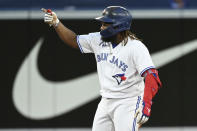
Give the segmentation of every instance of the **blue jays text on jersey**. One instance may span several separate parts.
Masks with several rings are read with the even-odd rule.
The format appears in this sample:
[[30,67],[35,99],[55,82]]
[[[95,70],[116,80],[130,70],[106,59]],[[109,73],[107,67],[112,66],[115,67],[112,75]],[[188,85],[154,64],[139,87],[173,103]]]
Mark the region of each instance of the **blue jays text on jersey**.
[[108,58],[109,54],[107,53],[101,53],[96,55],[97,57],[97,62],[106,61],[112,64],[116,65],[116,67],[120,68],[124,73],[128,67],[128,65],[123,62],[123,61],[118,59],[116,56],[112,56],[112,58],[108,60]]

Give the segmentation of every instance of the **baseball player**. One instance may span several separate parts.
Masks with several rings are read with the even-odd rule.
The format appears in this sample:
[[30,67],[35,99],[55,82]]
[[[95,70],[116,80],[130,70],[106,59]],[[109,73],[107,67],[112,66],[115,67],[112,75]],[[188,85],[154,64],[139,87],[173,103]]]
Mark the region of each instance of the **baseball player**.
[[101,22],[101,31],[84,35],[77,35],[72,31],[66,27],[60,22],[55,13],[50,10],[42,9],[45,13],[44,19],[45,23],[47,23],[51,26],[53,26],[60,38],[67,44],[75,48],[79,48],[82,53],[94,53],[96,58],[98,74],[101,88],[100,91],[102,98],[98,106],[94,119],[93,124],[92,131],[138,131],[138,128],[143,124],[148,121],[151,111],[152,99],[156,94],[158,90],[162,85],[159,78],[158,73],[153,63],[148,50],[144,44],[130,31],[131,25],[132,17],[128,10],[123,7],[119,6],[110,6],[105,8],[101,16],[95,19]]

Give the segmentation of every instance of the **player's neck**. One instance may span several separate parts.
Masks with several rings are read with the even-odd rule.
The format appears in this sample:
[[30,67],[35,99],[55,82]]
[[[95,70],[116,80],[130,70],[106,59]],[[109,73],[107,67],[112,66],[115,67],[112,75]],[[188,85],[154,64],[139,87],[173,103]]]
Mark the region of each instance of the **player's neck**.
[[115,42],[113,43],[119,44],[125,39],[119,34],[118,34]]

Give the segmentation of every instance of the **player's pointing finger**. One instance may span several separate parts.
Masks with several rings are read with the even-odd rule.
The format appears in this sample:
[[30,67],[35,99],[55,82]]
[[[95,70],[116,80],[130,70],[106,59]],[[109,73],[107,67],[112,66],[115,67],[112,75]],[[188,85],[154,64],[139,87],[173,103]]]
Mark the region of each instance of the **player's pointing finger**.
[[47,13],[47,9],[43,8],[41,8],[42,11],[46,13]]

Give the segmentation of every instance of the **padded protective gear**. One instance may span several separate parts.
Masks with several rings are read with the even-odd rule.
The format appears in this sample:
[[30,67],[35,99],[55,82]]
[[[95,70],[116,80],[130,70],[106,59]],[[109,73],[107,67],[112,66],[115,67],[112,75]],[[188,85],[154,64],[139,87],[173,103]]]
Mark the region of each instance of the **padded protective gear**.
[[158,91],[159,87],[162,87],[162,85],[158,75],[158,71],[155,69],[150,69],[146,71],[143,75],[145,78],[145,84],[144,95],[142,104],[141,104],[136,112],[136,116],[137,122],[140,126],[141,125],[148,121],[149,118],[151,113],[152,100],[154,96],[155,96]]
[[143,75],[145,78],[145,83],[144,96],[143,100],[146,102],[152,101],[152,99],[156,94],[158,91],[159,87],[163,86],[162,85],[158,75],[158,71],[155,69],[150,69],[146,71]]

